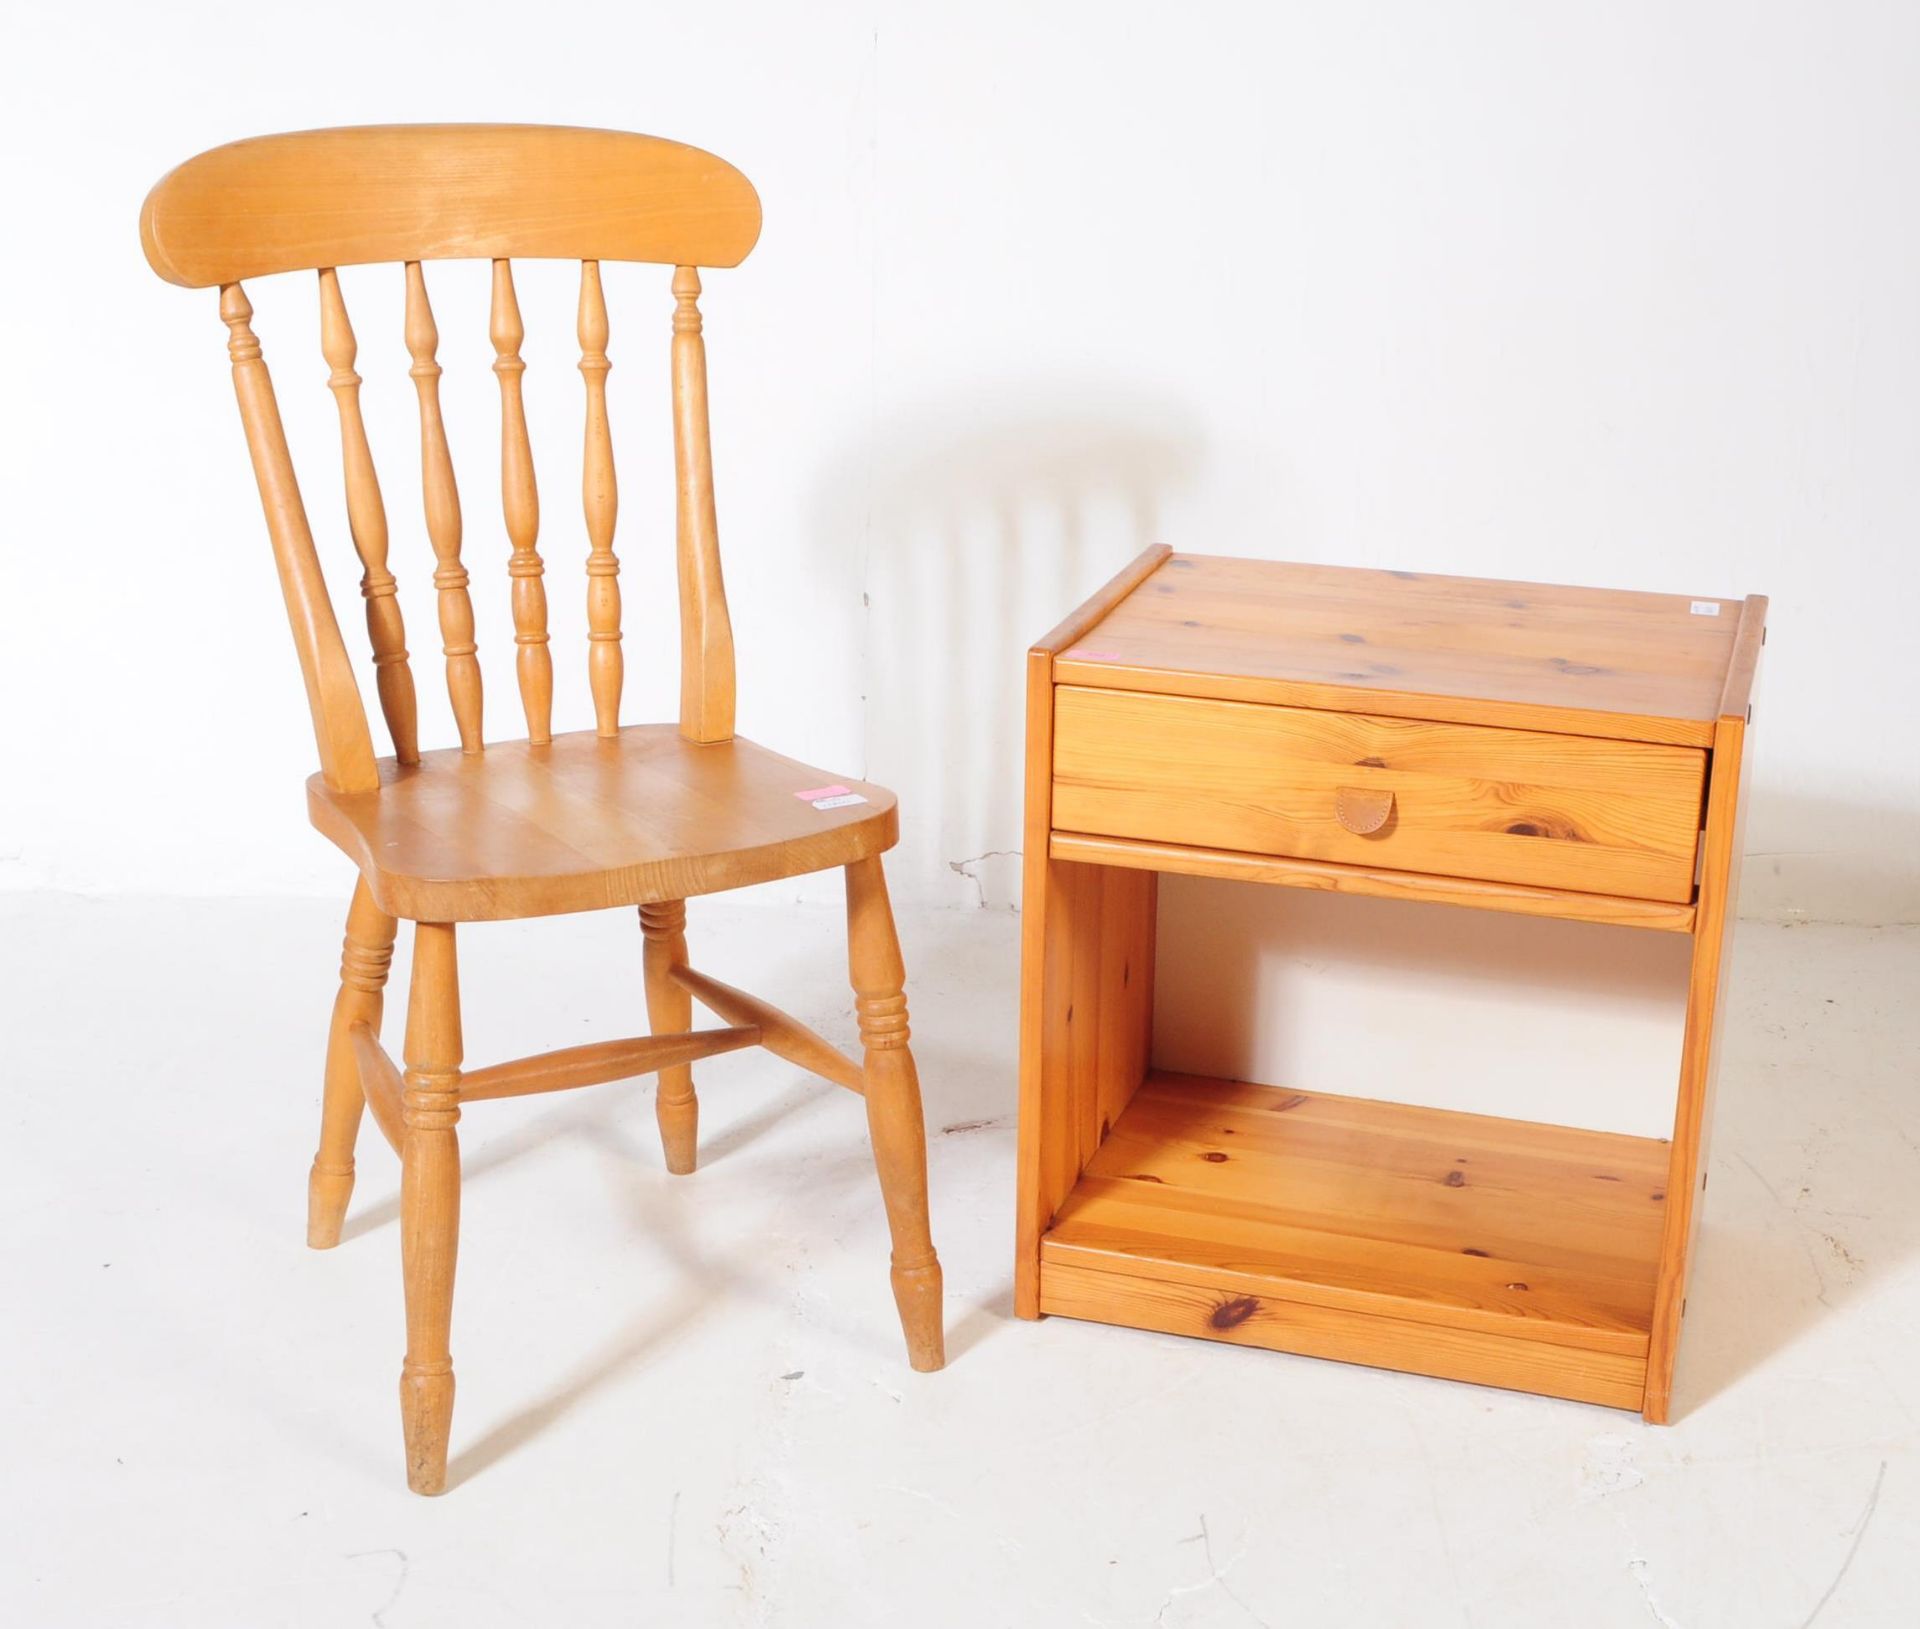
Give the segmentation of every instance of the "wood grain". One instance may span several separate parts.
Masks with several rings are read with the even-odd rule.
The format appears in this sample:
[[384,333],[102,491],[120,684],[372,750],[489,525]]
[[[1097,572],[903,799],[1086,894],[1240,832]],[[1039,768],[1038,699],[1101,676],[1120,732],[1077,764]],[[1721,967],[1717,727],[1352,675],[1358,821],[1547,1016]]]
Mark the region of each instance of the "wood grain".
[[403,1151],[405,1138],[402,1071],[382,1045],[378,1033],[366,1023],[359,1023],[351,1029],[349,1038],[352,1056],[357,1069],[359,1085],[367,1106],[388,1145],[398,1154]]
[[1694,906],[1575,891],[1379,869],[1332,862],[1310,861],[1177,844],[1057,832],[1051,835],[1048,852],[1057,860],[1195,875],[1364,896],[1405,899],[1521,914],[1608,923],[1673,932],[1691,932],[1695,918]]
[[1719,717],[1716,723],[1715,744],[1719,744],[1720,723],[1729,719],[1751,724],[1753,696],[1758,680],[1758,671],[1766,635],[1766,619],[1769,602],[1766,596],[1753,595],[1742,603],[1735,640],[1722,690]]
[[355,1147],[365,1101],[352,1040],[356,1027],[378,1032],[398,922],[379,909],[362,879],[357,883],[350,903],[340,966],[340,986],[334,1005],[326,1050],[321,1132],[309,1179],[308,1245],[313,1249],[336,1247],[355,1180]]
[[732,267],[747,256],[759,235],[760,201],[745,176],[715,156],[684,144],[624,132],[539,126],[459,124],[363,126],[257,137],[215,148],[175,168],[152,189],[141,210],[141,242],[154,272],[177,285],[202,286],[315,267],[457,258],[557,258]]
[[681,630],[681,729],[691,741],[724,741],[733,735],[735,723],[735,651],[721,567],[710,438],[707,377],[699,276],[690,264],[675,270],[672,286],[676,301],[671,349],[676,486],[677,569]]
[[1039,1242],[1063,1193],[1054,1193],[1048,1175],[1064,1112],[1064,1096],[1048,1090],[1045,1077],[1051,1013],[1062,997],[1048,977],[1054,970],[1048,956],[1052,869],[1047,857],[1051,818],[1053,696],[1051,650],[1036,645],[1026,657],[1025,740],[1019,1034],[1019,1086],[1017,1120],[1014,1307],[1017,1317],[1039,1318]]
[[[1734,601],[1178,554],[1080,636],[1092,654],[1062,658],[1059,682],[1693,745],[1709,746],[1739,619]],[[1714,615],[1695,614],[1694,605],[1718,607]]]
[[[692,997],[674,975],[686,968],[688,957],[685,901],[670,900],[640,904],[638,913],[643,935],[643,975],[649,1023],[656,1034],[688,1030],[692,1023]],[[699,1104],[689,1061],[662,1071],[656,1088],[655,1111],[667,1170],[676,1175],[691,1174],[697,1165]],[[756,1024],[753,1031],[758,1040],[763,1033]]]
[[1040,954],[1041,987],[1036,997],[1041,1036],[1031,1070],[1038,1113],[1023,1117],[1024,1150],[1018,1212],[1021,1239],[1032,1242],[1017,1255],[1016,1312],[1038,1317],[1039,1240],[1143,1077],[1151,1045],[1157,877],[1151,872],[1049,861],[1041,848],[1036,869],[1044,868],[1045,924]]
[[525,335],[509,260],[494,260],[490,328],[501,400],[501,479],[503,512],[510,545],[511,608],[515,630],[517,676],[530,741],[537,745],[550,740],[553,681],[542,560],[538,552],[539,510],[536,479],[523,399],[524,362],[519,351]]
[[1167,545],[1153,544],[1144,549],[1097,589],[1089,598],[1030,647],[1030,655],[1060,656],[1077,643],[1104,618],[1121,605],[1172,557],[1173,551]]
[[462,1042],[454,931],[451,925],[421,922],[416,928],[407,1026],[400,1228],[408,1342],[399,1387],[409,1489],[428,1495],[443,1492],[455,1385],[449,1342],[460,1203],[460,1161],[457,1133]]
[[[1030,651],[1015,1309],[1022,1317],[1056,1313],[1548,1393],[1666,1416],[1705,1161],[1743,798],[1739,785],[1767,601],[1707,601],[1147,552]],[[1164,1074],[1146,1067],[1147,1050],[1106,1044],[1118,967],[1153,965],[1152,905],[1115,892],[1110,878],[1167,871],[1695,933],[1676,1134],[1669,1143]],[[1146,1075],[1144,1085],[1099,1062],[1109,1056]]]
[[1041,1310],[1631,1407],[1643,1388],[1666,1164],[1662,1142],[1152,1071],[1042,1241]]
[[681,963],[668,966],[666,980],[725,1020],[755,1028],[761,1045],[778,1057],[862,1096],[867,1086],[861,1067],[813,1030],[771,1004]]
[[1668,1146],[1661,1141],[1152,1071],[1081,1176],[1042,1244],[1043,1263],[1063,1258],[1116,1271],[1144,1263],[1161,1276],[1528,1339],[1645,1355],[1664,1212]]
[[[930,1237],[920,1087],[908,1044],[904,971],[878,858],[899,836],[894,797],[735,738],[733,640],[721,575],[697,266],[736,264],[759,233],[759,201],[740,173],[697,149],[624,133],[504,126],[436,126],[317,131],[232,144],[187,162],[152,190],[142,215],[143,247],[160,276],[188,285],[218,282],[233,380],[310,710],[321,770],[308,784],[309,816],[358,868],[327,1051],[320,1141],[309,1179],[309,1243],[324,1249],[340,1241],[364,1108],[402,1157],[401,1235],[408,1336],[400,1390],[409,1487],[426,1494],[444,1489],[454,1385],[449,1338],[459,1219],[459,1105],[660,1073],[656,1103],[669,1170],[692,1172],[698,1132],[692,1061],[756,1042],[863,1095],[893,1244],[893,1287],[914,1368],[942,1364],[941,1271]],[[679,722],[623,730],[615,461],[607,410],[609,324],[600,266],[634,258],[673,266],[671,381],[683,666]],[[512,1060],[464,1074],[454,924],[619,906],[641,907],[650,1034]],[[587,401],[581,488],[588,541],[588,668],[596,730],[552,736],[553,682],[537,492],[523,390],[525,329],[510,261],[516,255],[580,260],[577,326]],[[462,256],[491,260],[490,336],[501,405],[501,496],[525,738],[484,751],[482,683],[425,261]],[[336,268],[379,259],[405,265],[404,333],[420,415],[422,486],[448,688],[461,747],[422,753],[383,502],[361,406],[358,351]],[[319,272],[321,344],[340,423],[346,495],[381,703],[396,753],[376,761],[364,708],[327,592],[241,277],[304,268]],[[856,1064],[777,1007],[686,967],[686,898],[836,867],[847,873],[849,960],[866,1061]],[[399,919],[417,923],[403,1073],[378,1038],[385,980]],[[740,1020],[721,1030],[687,1031],[694,997]]]
[[[309,814],[317,828],[355,860],[384,910],[408,920],[494,920],[683,899],[849,863],[893,846],[898,833],[896,799],[885,789],[795,762],[742,739],[705,745],[687,742],[672,725],[629,726],[609,740],[591,732],[564,732],[545,747],[502,741],[477,756],[446,748],[427,751],[415,767],[380,759],[377,791],[337,795],[319,777],[308,781]],[[864,802],[822,811],[794,794],[826,784],[844,784]]]
[[1560,1397],[1619,1408],[1631,1408],[1644,1385],[1644,1357],[1530,1342],[1266,1297],[1237,1295],[1142,1274],[1116,1274],[1050,1261],[1044,1272],[1041,1303],[1043,1312],[1145,1329]]
[[322,348],[330,369],[329,384],[335,398],[340,426],[347,509],[352,540],[364,571],[360,583],[382,710],[397,759],[405,764],[418,760],[417,701],[409,663],[396,579],[388,568],[389,537],[386,515],[360,403],[361,378],[354,369],[357,347],[335,269],[319,271]]
[[680,1034],[665,1034],[586,1044],[487,1067],[464,1075],[460,1087],[461,1103],[536,1094],[625,1080],[759,1043],[759,1031],[751,1026]]
[[[1668,1183],[1671,1196],[1662,1251],[1643,1415],[1651,1423],[1666,1423],[1671,1416],[1674,1372],[1693,1251],[1707,1179],[1721,1028],[1724,1018],[1742,854],[1746,789],[1750,768],[1747,716],[1756,676],[1759,633],[1752,633],[1745,668],[1729,685],[1727,704],[1732,711],[1719,720],[1708,800],[1698,909]],[[1764,599],[1755,617],[1764,629]]]
[[[1052,818],[1057,829],[1680,902],[1691,900],[1705,754],[1693,749],[1538,732],[1061,685],[1055,689]],[[1371,834],[1356,833],[1339,819],[1339,800],[1352,788],[1395,794],[1389,819]]]
[[483,696],[468,575],[461,561],[462,521],[458,492],[439,399],[438,334],[419,261],[406,264],[405,336],[419,405],[423,497],[427,530],[437,564],[433,575],[449,696],[463,751],[476,754],[482,750]]
[[[1080,1129],[1073,1116],[1076,1102],[1084,1108],[1089,1095],[1061,1078],[1062,1065],[1072,1054],[1067,1044],[1073,960],[1074,919],[1089,873],[1082,868],[1049,864],[1048,845],[1053,822],[1054,659],[1145,581],[1172,555],[1165,545],[1146,547],[1028,651],[1026,666],[1019,1103],[1017,1124],[1015,1312],[1022,1318],[1039,1318],[1039,1239],[1077,1175]],[[1151,1031],[1153,940],[1157,887],[1150,879],[1144,888],[1133,884],[1125,917],[1144,932],[1131,964],[1136,983],[1129,1000],[1116,1008],[1116,1020],[1138,1031],[1143,1062]],[[1092,1093],[1093,1101],[1112,1106],[1139,1074]]]
[[229,331],[228,349],[233,382],[308,701],[324,785],[344,794],[369,790],[377,784],[374,754],[364,710],[326,588],[260,344],[251,327],[252,307],[239,283],[228,283],[220,291],[220,314]]
[[619,564],[612,545],[617,521],[617,482],[606,401],[609,325],[598,263],[582,261],[577,333],[582,352],[579,368],[586,384],[586,416],[583,467],[583,503],[590,546],[587,567],[588,674],[598,733],[605,738],[617,734],[624,668],[621,646],[621,599],[618,581]]
[[863,1077],[870,1140],[892,1241],[890,1277],[912,1368],[925,1373],[944,1367],[943,1274],[930,1234],[923,1110],[916,1066],[911,1052],[905,975],[880,858],[873,855],[845,867],[850,978],[855,994],[855,1010],[864,1051]]

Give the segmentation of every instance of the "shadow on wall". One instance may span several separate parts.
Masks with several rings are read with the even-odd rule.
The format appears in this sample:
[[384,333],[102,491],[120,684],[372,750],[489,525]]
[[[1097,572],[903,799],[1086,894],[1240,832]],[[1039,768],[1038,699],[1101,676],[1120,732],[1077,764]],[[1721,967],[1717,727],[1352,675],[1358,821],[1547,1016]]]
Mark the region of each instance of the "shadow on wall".
[[1017,904],[1023,767],[1024,651],[1088,593],[1159,535],[1167,498],[1190,484],[1201,460],[1198,432],[1188,415],[1163,400],[1108,383],[1062,384],[1010,381],[971,398],[881,416],[868,446],[827,471],[813,497],[806,533],[821,554],[861,554],[867,613],[863,674],[864,768],[901,796],[902,844],[889,869],[897,899],[921,903],[1003,907]]

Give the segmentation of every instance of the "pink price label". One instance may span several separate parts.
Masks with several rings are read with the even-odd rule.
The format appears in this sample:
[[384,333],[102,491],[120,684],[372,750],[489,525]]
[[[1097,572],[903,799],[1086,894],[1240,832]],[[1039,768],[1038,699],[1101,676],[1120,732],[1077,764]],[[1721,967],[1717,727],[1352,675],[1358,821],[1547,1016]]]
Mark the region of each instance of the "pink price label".
[[832,797],[842,797],[850,795],[851,789],[843,784],[834,784],[828,786],[795,792],[793,795],[800,800],[810,802]]

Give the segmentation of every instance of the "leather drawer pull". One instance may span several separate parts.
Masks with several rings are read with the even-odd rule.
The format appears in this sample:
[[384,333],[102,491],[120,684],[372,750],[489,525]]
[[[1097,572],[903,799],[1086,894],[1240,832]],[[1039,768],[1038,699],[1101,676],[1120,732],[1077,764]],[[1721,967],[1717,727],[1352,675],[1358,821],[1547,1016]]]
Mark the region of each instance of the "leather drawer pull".
[[1393,810],[1394,796],[1392,790],[1374,791],[1343,787],[1337,789],[1335,809],[1337,820],[1344,829],[1356,835],[1370,835],[1379,831],[1386,823]]

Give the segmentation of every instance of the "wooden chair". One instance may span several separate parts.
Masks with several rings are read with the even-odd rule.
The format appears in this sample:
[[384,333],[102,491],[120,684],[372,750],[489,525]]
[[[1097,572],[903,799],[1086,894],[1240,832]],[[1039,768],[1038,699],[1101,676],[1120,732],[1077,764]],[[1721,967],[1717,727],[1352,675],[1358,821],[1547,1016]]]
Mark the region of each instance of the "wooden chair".
[[[320,1144],[310,1174],[308,1244],[327,1249],[339,1241],[364,1103],[401,1158],[401,1242],[408,1336],[400,1388],[409,1487],[422,1494],[443,1490],[454,1384],[448,1343],[461,1185],[456,1127],[465,1103],[660,1074],[656,1108],[668,1171],[690,1174],[696,1162],[695,1060],[754,1043],[863,1096],[892,1240],[892,1284],[914,1369],[942,1367],[941,1272],[929,1234],[922,1111],[909,1038],[903,967],[879,856],[898,839],[894,797],[774,754],[734,735],[735,658],[718,550],[698,269],[738,265],[759,236],[759,199],[744,175],[702,150],[643,135],[563,128],[470,125],[344,128],[245,140],[199,155],[161,179],[142,208],[142,246],[160,277],[187,287],[217,286],[238,402],[311,710],[321,769],[308,783],[311,820],[358,865],[327,1049]],[[672,265],[671,385],[675,448],[681,679],[679,724],[623,726],[615,473],[606,401],[609,325],[599,267],[603,259]],[[455,925],[637,905],[650,1033],[463,1072]],[[585,388],[586,663],[596,722],[592,732],[551,733],[552,670],[512,259],[579,259],[578,335]],[[454,470],[440,412],[437,337],[423,264],[453,257],[492,261],[491,335],[500,395],[505,557],[525,739],[483,743],[481,682]],[[457,748],[423,752],[381,494],[359,405],[355,342],[335,267],[388,260],[405,264],[405,337],[418,396],[425,518]],[[686,898],[838,866],[845,869],[851,978],[865,1059],[858,1065],[790,1016],[687,965]],[[243,279],[317,269],[322,346],[339,417],[349,515],[379,698],[394,754],[376,759],[363,702],[326,592]],[[398,918],[416,923],[402,1071],[381,1046],[378,1028]],[[696,999],[726,1027],[690,1030]]]

